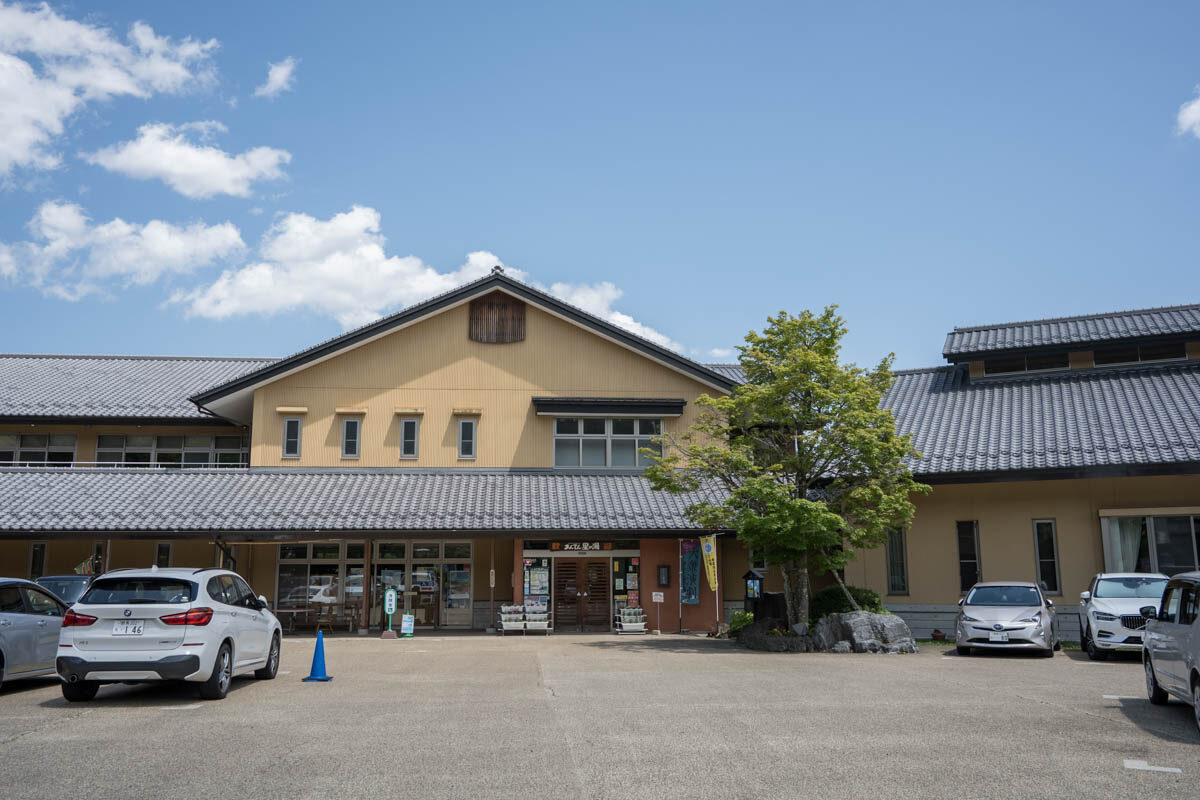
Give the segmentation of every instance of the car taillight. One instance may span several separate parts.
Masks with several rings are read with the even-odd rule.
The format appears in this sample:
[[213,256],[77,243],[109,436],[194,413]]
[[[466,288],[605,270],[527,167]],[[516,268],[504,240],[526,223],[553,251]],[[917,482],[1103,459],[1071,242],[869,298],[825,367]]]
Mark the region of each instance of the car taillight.
[[179,625],[202,626],[207,625],[211,620],[213,616],[213,609],[205,607],[188,609],[188,611],[160,617],[161,621],[169,625]]
[[63,619],[62,627],[83,626],[87,626],[91,625],[97,621],[97,617],[78,613],[71,609],[68,609]]

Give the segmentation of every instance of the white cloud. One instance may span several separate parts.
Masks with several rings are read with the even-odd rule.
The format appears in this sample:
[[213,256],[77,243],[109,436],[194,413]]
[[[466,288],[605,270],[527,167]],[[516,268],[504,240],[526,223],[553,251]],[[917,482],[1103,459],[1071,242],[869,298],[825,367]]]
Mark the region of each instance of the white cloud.
[[716,358],[728,358],[733,356],[734,352],[732,348],[713,348],[709,350],[709,356]]
[[253,95],[259,97],[274,98],[283,92],[291,89],[295,81],[295,72],[298,62],[294,57],[287,57],[282,62],[268,63],[268,74],[266,82],[255,89]]
[[177,93],[213,82],[214,73],[210,58],[218,45],[215,39],[202,42],[189,37],[178,42],[155,34],[152,28],[141,21],[132,25],[123,43],[108,29],[64,18],[46,5],[30,7],[0,3],[0,176],[8,175],[14,167],[49,169],[59,166],[62,158],[53,145],[63,133],[67,120],[88,103],[120,96],[146,98],[156,93]]
[[106,294],[112,288],[153,283],[166,273],[185,273],[224,259],[242,250],[244,246],[238,229],[229,222],[211,226],[196,221],[180,227],[157,219],[143,224],[130,223],[118,218],[95,226],[77,204],[50,201],[43,204],[27,224],[34,241],[0,245],[0,275],[64,299],[75,300],[91,294]]
[[1200,139],[1200,85],[1196,90],[1197,96],[1180,106],[1177,116],[1177,134],[1191,133]]
[[181,125],[152,123],[141,126],[136,139],[116,144],[82,156],[88,162],[136,179],[160,179],[180,194],[192,198],[208,198],[221,194],[243,197],[250,195],[254,181],[284,178],[281,166],[290,162],[291,154],[283,150],[267,147],[255,147],[233,156],[211,144],[199,144],[190,135],[204,142],[229,129],[217,121],[203,121]]
[[[362,325],[404,306],[410,305],[488,274],[494,266],[505,266],[498,257],[487,251],[471,252],[464,263],[450,272],[439,272],[415,256],[388,256],[385,251],[386,239],[380,232],[380,214],[373,208],[356,206],[325,221],[298,212],[284,215],[266,232],[258,251],[258,260],[243,267],[225,270],[212,284],[174,293],[170,302],[184,304],[189,315],[217,319],[254,314],[271,314],[304,310],[335,319],[344,329]],[[608,281],[590,285],[555,283],[548,292],[597,316],[678,352],[683,346],[611,307],[623,292]],[[525,272],[507,267],[505,273],[520,280],[529,280]]]

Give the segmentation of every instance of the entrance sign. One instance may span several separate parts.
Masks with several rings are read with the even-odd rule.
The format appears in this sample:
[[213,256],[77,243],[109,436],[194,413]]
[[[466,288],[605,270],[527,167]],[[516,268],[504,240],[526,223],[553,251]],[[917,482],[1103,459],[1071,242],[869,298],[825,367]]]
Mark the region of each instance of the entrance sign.
[[613,550],[613,542],[557,542],[551,542],[550,550],[554,551],[573,552],[591,552],[605,550]]
[[412,637],[414,628],[414,614],[402,614],[401,633],[402,637]]
[[384,612],[390,616],[395,613],[397,609],[397,591],[393,588],[388,588],[385,593],[384,600]]
[[652,602],[659,603],[664,602],[664,592],[652,592]]

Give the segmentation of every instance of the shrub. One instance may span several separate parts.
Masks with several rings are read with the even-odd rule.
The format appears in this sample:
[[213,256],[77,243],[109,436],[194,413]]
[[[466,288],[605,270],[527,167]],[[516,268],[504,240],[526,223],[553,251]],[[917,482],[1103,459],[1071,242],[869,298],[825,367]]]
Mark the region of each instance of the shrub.
[[[813,623],[832,613],[846,613],[854,610],[849,602],[840,586],[834,585],[821,590],[814,594],[810,603],[810,619]],[[853,586],[846,587],[855,599],[862,610],[877,613],[885,613],[880,596],[872,590]]]
[[728,625],[728,632],[731,637],[737,636],[740,631],[747,626],[752,623],[754,618],[752,613],[743,611],[732,613]]

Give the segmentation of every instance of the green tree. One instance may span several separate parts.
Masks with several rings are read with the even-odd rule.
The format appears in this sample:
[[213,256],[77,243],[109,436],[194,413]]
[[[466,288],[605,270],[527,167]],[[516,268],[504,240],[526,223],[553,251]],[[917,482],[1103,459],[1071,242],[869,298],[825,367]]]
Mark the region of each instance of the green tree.
[[795,317],[785,312],[770,318],[763,332],[749,332],[738,356],[747,381],[723,397],[699,397],[700,418],[690,429],[678,435],[665,437],[663,454],[645,473],[655,489],[676,493],[693,492],[714,484],[723,487],[722,501],[700,501],[686,511],[692,522],[709,530],[729,529],[770,564],[782,565],[789,623],[808,620],[810,576],[841,570],[857,551],[882,546],[890,530],[908,526],[914,514],[912,494],[929,492],[929,487],[916,482],[903,460],[916,455],[907,436],[897,434],[893,415],[879,405],[891,382],[891,353],[872,370],[839,363],[839,351],[847,327],[832,305],[819,314],[806,311]]

